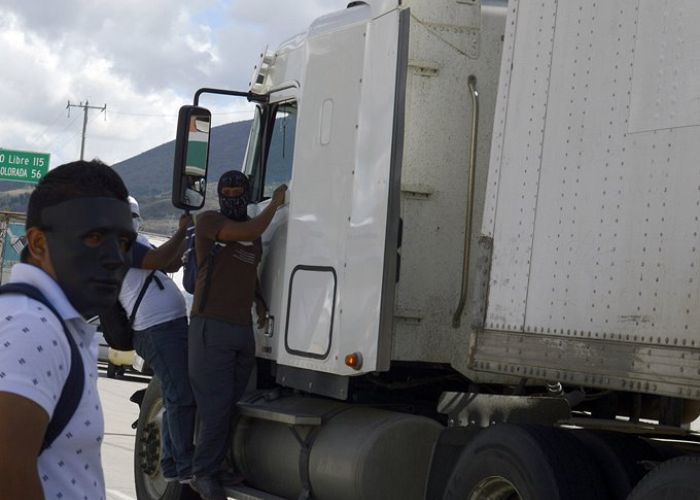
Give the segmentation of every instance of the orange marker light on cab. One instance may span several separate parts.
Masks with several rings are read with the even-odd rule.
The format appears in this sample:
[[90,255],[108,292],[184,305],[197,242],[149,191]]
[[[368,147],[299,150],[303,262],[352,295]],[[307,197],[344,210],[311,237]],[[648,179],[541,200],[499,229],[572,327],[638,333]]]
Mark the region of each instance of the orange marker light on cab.
[[350,354],[346,355],[345,360],[345,364],[353,369],[358,370],[362,367],[362,356],[359,352],[355,352]]

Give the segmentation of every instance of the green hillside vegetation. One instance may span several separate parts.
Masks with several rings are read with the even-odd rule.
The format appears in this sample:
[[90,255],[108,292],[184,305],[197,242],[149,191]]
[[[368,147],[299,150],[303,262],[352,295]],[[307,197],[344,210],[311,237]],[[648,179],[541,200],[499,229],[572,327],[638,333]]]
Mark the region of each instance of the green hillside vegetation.
[[0,209],[4,211],[17,212],[26,212],[26,208],[28,203],[29,197],[33,188],[29,186],[18,189],[13,189],[4,192],[0,192]]

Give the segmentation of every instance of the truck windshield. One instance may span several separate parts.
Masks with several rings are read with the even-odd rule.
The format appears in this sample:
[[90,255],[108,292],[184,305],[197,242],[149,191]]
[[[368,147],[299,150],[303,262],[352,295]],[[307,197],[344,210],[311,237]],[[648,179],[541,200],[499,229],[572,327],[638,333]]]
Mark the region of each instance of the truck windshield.
[[292,102],[269,106],[267,109],[257,108],[255,117],[251,130],[246,156],[245,171],[252,180],[255,193],[260,193],[263,199],[269,198],[276,187],[284,183],[288,183],[291,178],[292,172],[297,110],[297,104]]

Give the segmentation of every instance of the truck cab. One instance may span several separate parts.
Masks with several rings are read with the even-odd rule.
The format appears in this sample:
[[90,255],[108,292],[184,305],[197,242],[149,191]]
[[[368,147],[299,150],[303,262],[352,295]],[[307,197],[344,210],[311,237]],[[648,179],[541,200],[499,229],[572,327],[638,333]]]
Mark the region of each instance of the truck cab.
[[[318,18],[307,30],[261,56],[248,91],[234,93],[257,103],[243,169],[252,181],[255,201],[250,216],[262,210],[276,185],[289,185],[289,198],[263,236],[264,254],[259,272],[270,316],[267,327],[256,332],[258,367],[254,388],[239,404],[230,459],[245,474],[254,497],[338,499],[422,498],[529,499],[658,498],[659,491],[700,492],[697,436],[688,425],[698,415],[700,342],[692,318],[698,295],[693,257],[697,220],[687,216],[697,195],[685,180],[694,178],[692,132],[700,118],[689,93],[698,80],[687,68],[692,67],[690,18],[700,20],[700,8],[690,2],[664,3],[537,2],[482,0],[376,0],[349,3],[347,9]],[[666,95],[653,61],[682,76],[676,84],[687,105]],[[680,261],[687,263],[687,280],[663,279],[663,271],[647,273],[651,263],[679,277]],[[654,19],[662,19],[665,31],[654,30]],[[629,299],[633,289],[644,299]]]

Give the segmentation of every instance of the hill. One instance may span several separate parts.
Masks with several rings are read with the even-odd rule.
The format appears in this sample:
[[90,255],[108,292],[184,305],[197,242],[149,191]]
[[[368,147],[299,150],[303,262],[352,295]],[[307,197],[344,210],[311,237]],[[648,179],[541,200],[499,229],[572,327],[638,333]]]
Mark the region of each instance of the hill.
[[[133,196],[138,197],[159,196],[171,190],[174,155],[174,141],[170,141],[119,163],[114,164],[113,168],[119,172]],[[224,125],[212,128],[208,177],[211,180],[217,179],[226,170],[241,168],[250,129],[251,121],[243,121]]]
[[[174,139],[112,166],[120,174],[130,192],[140,203],[145,230],[162,234],[169,234],[176,226],[180,211],[172,207],[170,202],[174,153]],[[241,168],[252,121],[244,121],[219,126],[212,128],[208,176],[209,184],[206,207],[216,207],[215,181],[227,170]],[[25,212],[32,185],[12,182],[0,182],[0,210],[19,212]]]

